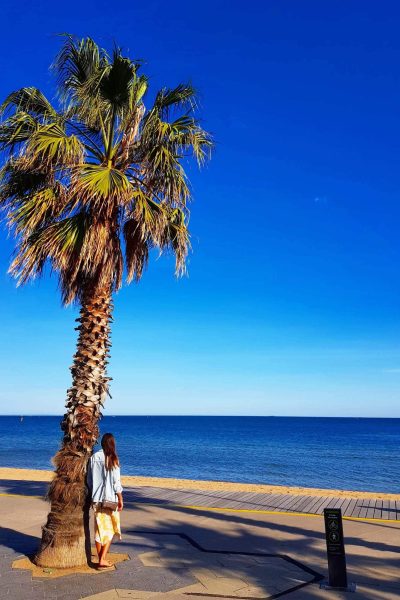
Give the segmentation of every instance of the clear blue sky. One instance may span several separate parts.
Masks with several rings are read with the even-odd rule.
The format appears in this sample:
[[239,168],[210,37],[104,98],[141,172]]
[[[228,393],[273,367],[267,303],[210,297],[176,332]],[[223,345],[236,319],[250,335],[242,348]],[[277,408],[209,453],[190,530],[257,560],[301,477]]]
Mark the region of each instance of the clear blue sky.
[[[400,416],[400,251],[399,247],[400,71],[400,9],[397,2],[317,0],[158,1],[109,3],[102,0],[21,2],[5,1],[2,6],[2,35],[0,39],[0,97],[24,85],[38,86],[51,96],[54,84],[48,68],[59,46],[58,31],[91,36],[106,47],[117,41],[130,56],[144,58],[153,89],[190,79],[201,91],[203,124],[212,131],[218,143],[213,160],[201,173],[191,172],[195,198],[192,209],[193,252],[189,260],[189,278],[174,280],[171,258],[154,259],[141,284],[126,287],[117,295],[110,374],[114,380],[106,414],[208,414]],[[43,280],[19,290],[5,272],[13,244],[3,229],[0,251],[0,308],[2,316],[2,343],[0,349],[0,412],[62,414],[75,340],[74,323],[75,309],[62,309],[55,280]]]

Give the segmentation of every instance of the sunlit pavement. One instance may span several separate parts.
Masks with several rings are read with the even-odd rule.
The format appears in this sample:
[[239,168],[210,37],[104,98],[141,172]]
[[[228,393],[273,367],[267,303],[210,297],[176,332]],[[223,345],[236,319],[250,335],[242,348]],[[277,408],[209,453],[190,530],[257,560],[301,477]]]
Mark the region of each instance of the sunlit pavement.
[[[118,564],[116,570],[93,575],[75,575],[53,579],[31,578],[31,572],[11,569],[15,559],[36,549],[48,506],[44,501],[35,497],[20,496],[21,488],[17,494],[0,496],[1,529],[0,536],[0,598],[30,599],[45,598],[72,600],[83,598],[107,599],[164,597],[169,598],[270,598],[287,597],[295,600],[344,597],[374,599],[400,599],[399,566],[400,523],[393,521],[344,521],[344,527],[349,581],[357,584],[357,594],[330,592],[320,589],[319,581],[327,575],[326,551],[323,519],[319,516],[293,516],[275,513],[211,511],[207,508],[187,509],[174,505],[130,502],[122,514],[123,540],[113,545],[116,552],[126,552],[131,560]],[[2,485],[2,493],[7,494],[7,489]]]

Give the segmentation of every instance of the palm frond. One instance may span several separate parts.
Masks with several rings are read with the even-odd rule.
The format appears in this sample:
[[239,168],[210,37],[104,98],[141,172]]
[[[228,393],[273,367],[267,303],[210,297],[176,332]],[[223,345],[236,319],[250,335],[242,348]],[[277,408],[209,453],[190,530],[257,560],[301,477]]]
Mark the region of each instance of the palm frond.
[[57,113],[51,104],[40,90],[34,87],[25,87],[11,93],[0,106],[0,114],[13,110],[17,113],[21,112],[26,113],[35,117],[40,117],[53,120],[57,118]]
[[25,196],[14,203],[8,214],[8,222],[10,226],[14,228],[18,234],[29,235],[39,228],[44,226],[52,221],[63,213],[66,207],[66,195],[64,187],[58,181],[53,187],[45,187],[35,192]]
[[129,168],[130,164],[134,159],[134,155],[138,145],[138,140],[141,122],[145,111],[144,105],[140,103],[139,105],[128,112],[126,117],[121,121],[120,130],[122,133],[122,138],[115,151],[116,161],[116,165],[120,168],[125,169]]
[[53,69],[57,72],[59,89],[62,98],[66,100],[76,95],[106,60],[106,54],[91,38],[75,39],[72,35],[67,34],[62,48],[53,64]]
[[98,286],[103,289],[108,287],[111,291],[119,289],[122,283],[123,263],[122,252],[118,232],[112,229],[107,222],[102,219],[97,219],[92,215],[87,217],[87,226],[80,244],[76,246],[63,267],[60,268],[60,279],[63,301],[66,305],[76,300],[82,300],[86,290]]
[[158,248],[160,252],[171,250],[175,254],[176,267],[175,271],[177,276],[183,275],[186,271],[185,266],[186,259],[190,246],[190,240],[184,212],[178,208],[172,209],[165,203],[158,204],[149,198],[145,193],[138,191],[135,195],[135,199],[128,217],[125,222],[123,231],[125,242],[125,255],[127,271],[127,282],[134,280],[139,281],[148,262],[150,247]]
[[40,166],[52,164],[62,167],[70,167],[82,161],[84,153],[83,145],[77,136],[73,135],[67,135],[64,129],[56,123],[40,126],[31,136],[28,142],[24,157],[26,166]]
[[0,151],[8,151],[12,154],[16,148],[18,149],[19,145],[29,140],[39,127],[40,126],[37,120],[29,114],[21,111],[16,114],[11,116],[0,124]]
[[141,75],[136,77],[134,83],[131,88],[131,102],[130,106],[132,108],[140,103],[143,99],[147,91],[148,87],[148,79],[146,75]]
[[7,152],[4,166],[0,173],[0,206],[17,239],[17,254],[10,268],[20,283],[41,274],[47,262],[58,273],[64,303],[82,298],[85,289],[102,285],[114,290],[121,285],[123,266],[122,237],[124,245],[128,281],[141,278],[148,261],[150,249],[157,248],[160,252],[169,251],[175,255],[177,275],[183,273],[190,244],[187,221],[191,192],[183,163],[185,157],[194,157],[200,165],[209,157],[212,144],[211,137],[195,118],[196,92],[191,84],[180,84],[174,88],[164,88],[159,91],[152,106],[147,110],[144,103],[149,80],[139,72],[140,61],[128,59],[117,47],[110,55],[90,38],[78,39],[66,34],[62,48],[53,66],[57,74],[61,101],[55,108],[38,88],[26,87],[11,93],[2,104],[3,121],[0,125],[0,149]]
[[179,156],[175,154],[168,144],[159,143],[158,145],[151,145],[145,155],[144,162],[146,166],[144,173],[144,179],[145,183],[150,182],[156,194],[163,196],[166,202],[171,205],[175,205],[184,208],[187,204],[190,197],[190,192],[187,181],[186,175],[179,161]]
[[133,199],[131,211],[142,232],[143,239],[152,239],[157,245],[160,235],[160,231],[165,227],[165,217],[162,205],[152,200],[152,198],[145,192],[141,189],[135,189],[132,195]]
[[130,92],[135,82],[138,65],[127,58],[122,57],[119,51],[115,49],[112,62],[105,70],[99,82],[99,91],[102,98],[110,104],[116,112],[127,106],[130,99]]
[[148,239],[143,238],[142,229],[138,221],[133,218],[129,218],[125,223],[123,229],[123,233],[125,244],[125,259],[127,271],[127,280],[129,284],[133,279],[138,282],[141,278],[144,270],[147,267],[149,255]]
[[114,203],[123,204],[127,202],[132,195],[132,186],[127,177],[123,172],[110,166],[106,166],[93,164],[86,164],[81,167],[77,168],[73,178],[73,182],[71,191],[71,195],[84,205],[90,205],[97,210],[102,207],[106,206],[112,200],[111,205],[114,206]]
[[23,158],[15,160],[9,160],[3,167],[0,172],[0,203],[8,210],[15,200],[17,203],[27,195],[33,194],[42,189],[48,185],[48,173],[38,170],[25,170],[23,167]]
[[190,237],[185,218],[185,215],[183,211],[179,209],[173,209],[168,216],[168,234],[166,240],[166,244],[171,247],[175,256],[175,272],[178,277],[186,273],[186,260],[190,247]]
[[159,114],[163,118],[167,117],[170,109],[173,108],[187,108],[192,111],[196,106],[196,89],[190,84],[180,84],[174,88],[164,88],[158,92],[154,104],[154,108]]
[[210,157],[211,151],[213,144],[210,134],[201,128],[197,120],[191,116],[187,115],[183,115],[170,124],[170,129],[167,133],[167,138],[170,144],[174,149],[176,153],[181,153],[192,152],[196,159],[199,165],[204,164],[205,160]]
[[47,260],[50,259],[56,269],[61,270],[65,269],[71,256],[81,248],[89,222],[86,213],[80,213],[73,216],[40,228],[23,239],[18,252],[10,267],[9,272],[18,279],[18,284],[22,284],[42,273]]

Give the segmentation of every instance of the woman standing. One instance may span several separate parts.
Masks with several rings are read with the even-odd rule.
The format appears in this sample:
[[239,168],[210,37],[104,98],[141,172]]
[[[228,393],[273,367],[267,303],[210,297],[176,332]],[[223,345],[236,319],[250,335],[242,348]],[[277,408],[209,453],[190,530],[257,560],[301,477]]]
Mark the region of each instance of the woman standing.
[[105,433],[102,438],[101,443],[102,449],[92,455],[88,465],[88,473],[87,482],[91,494],[95,525],[95,539],[96,547],[99,558],[99,568],[105,568],[113,565],[105,559],[115,535],[121,539],[120,514],[123,508],[122,488],[120,480],[120,469],[119,460],[116,452],[114,436],[110,433]]

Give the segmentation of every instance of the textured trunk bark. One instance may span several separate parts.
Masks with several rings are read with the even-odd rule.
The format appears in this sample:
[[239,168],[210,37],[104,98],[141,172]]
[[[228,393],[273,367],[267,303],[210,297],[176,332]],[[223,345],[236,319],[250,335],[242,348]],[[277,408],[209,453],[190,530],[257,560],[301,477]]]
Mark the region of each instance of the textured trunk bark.
[[98,421],[101,416],[101,410],[108,392],[108,378],[106,372],[110,343],[109,339],[112,308],[111,293],[109,289],[88,293],[83,299],[79,318],[77,350],[71,370],[73,380],[71,388],[67,391],[66,413],[61,423],[64,435],[60,449],[52,460],[55,466],[55,477],[50,485],[47,498],[52,505],[45,524],[42,529],[42,540],[34,561],[37,565],[47,567],[70,567],[85,564],[90,560],[89,509],[90,500],[87,496],[85,483],[87,463],[99,434]]

